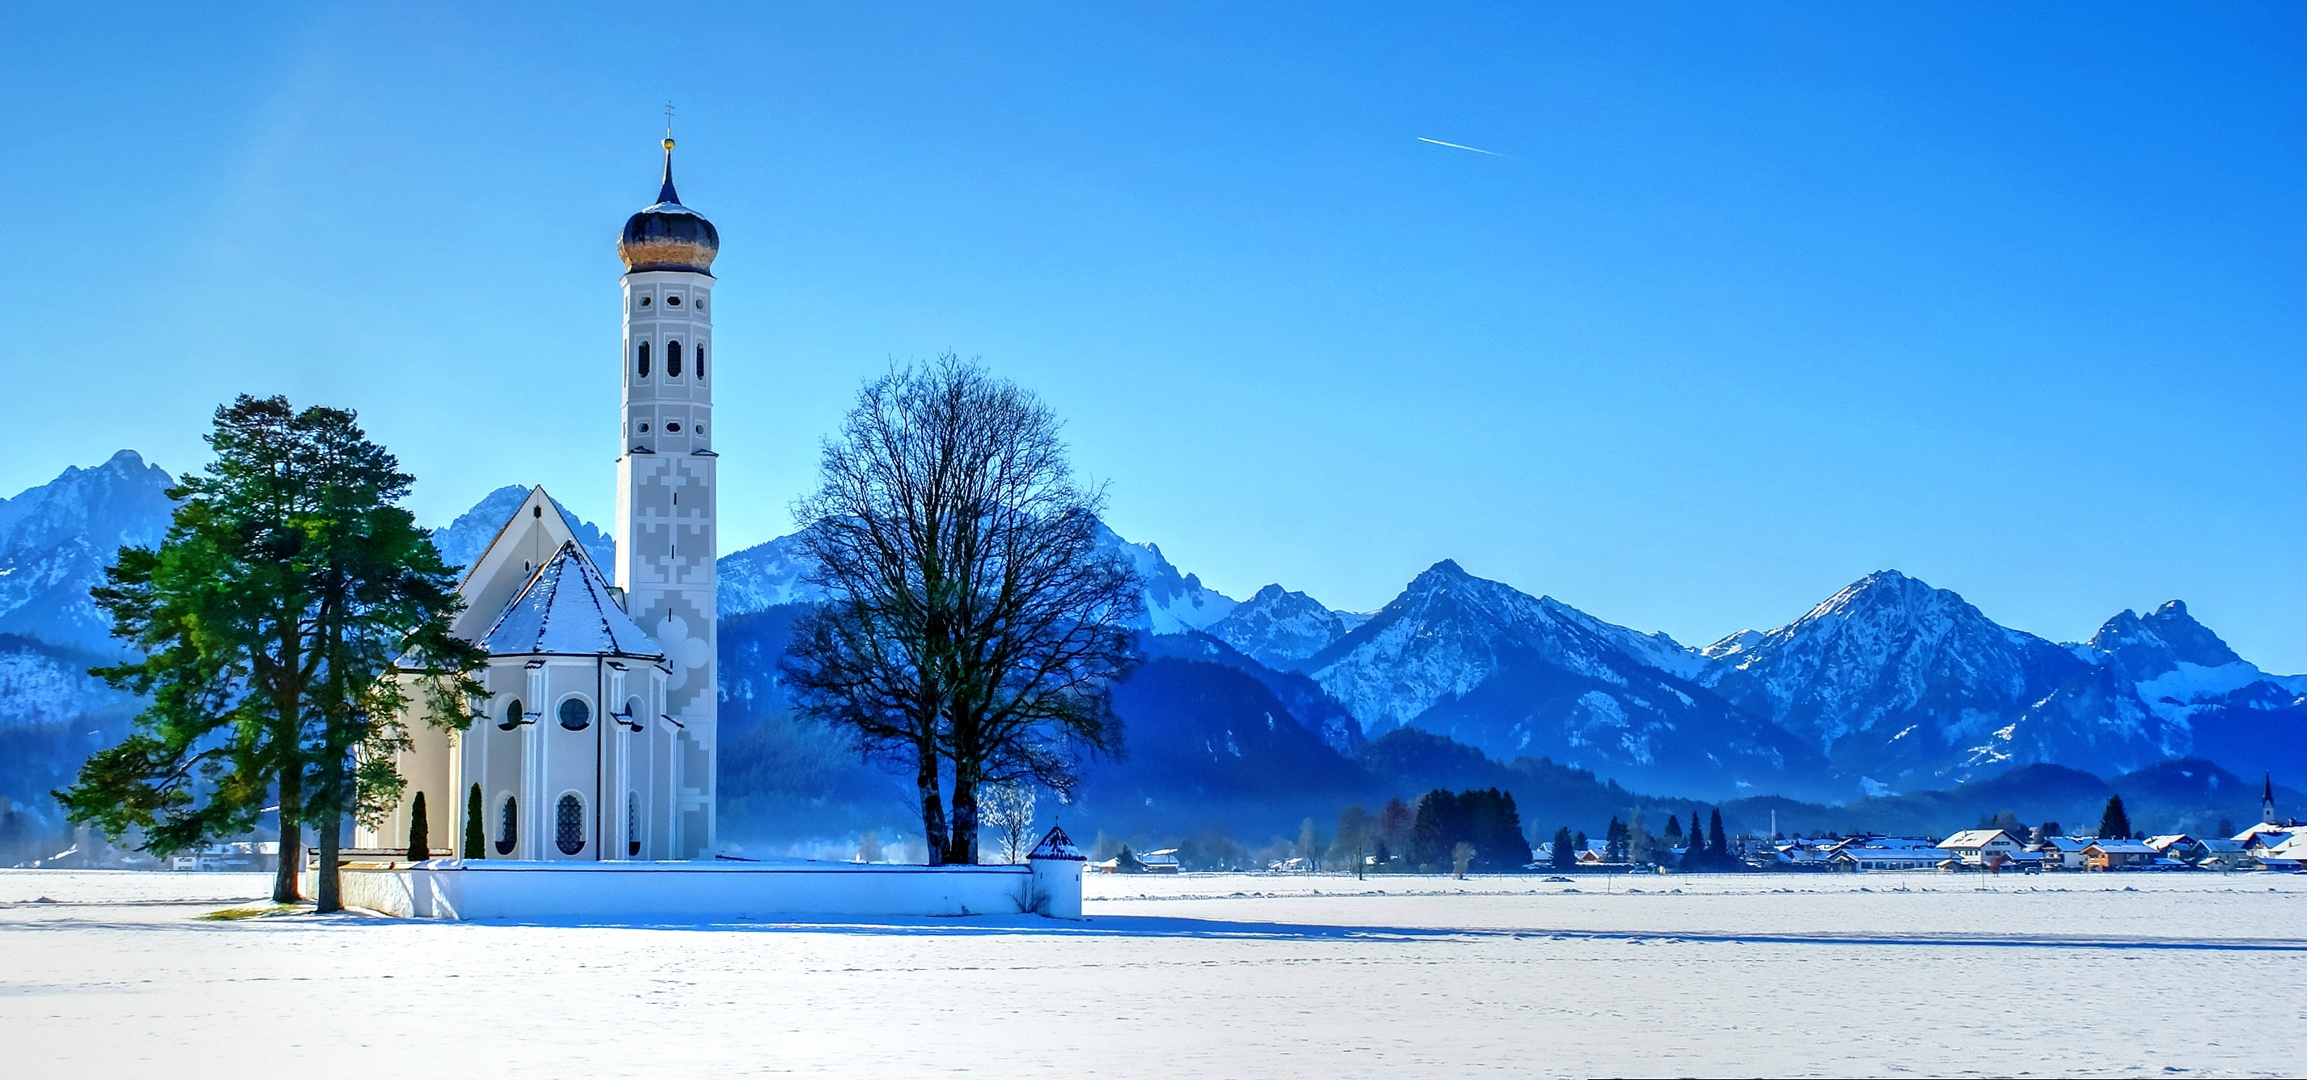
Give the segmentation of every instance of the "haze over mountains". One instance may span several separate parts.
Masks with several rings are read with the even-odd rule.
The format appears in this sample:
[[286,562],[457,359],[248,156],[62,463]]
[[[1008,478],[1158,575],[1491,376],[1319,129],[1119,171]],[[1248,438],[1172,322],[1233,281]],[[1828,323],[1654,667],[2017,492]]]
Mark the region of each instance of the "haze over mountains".
[[[1772,796],[1863,806],[2045,767],[2090,781],[2196,757],[2248,776],[2307,758],[2307,677],[2261,673],[2174,601],[2146,614],[2118,612],[2087,642],[2059,644],[1997,624],[1958,595],[1890,570],[1867,575],[1782,628],[1743,631],[1701,648],[1609,623],[1556,600],[1478,577],[1446,559],[1421,573],[1377,613],[1339,612],[1276,584],[1238,602],[1174,567],[1157,548],[1106,532],[1102,540],[1146,580],[1145,663],[1116,693],[1130,743],[1122,760],[1093,763],[1071,813],[1117,823],[1167,822],[1175,830],[1319,810],[1433,783],[1513,783],[1600,808],[1642,790],[1665,804]],[[86,593],[121,543],[157,543],[168,521],[167,474],[125,450],[97,468],[73,470],[0,505],[0,730],[35,769],[9,768],[1,793],[30,804],[131,706],[83,674],[91,658],[114,650]],[[830,829],[905,821],[903,786],[851,756],[835,736],[787,716],[776,669],[792,620],[817,598],[792,536],[721,557],[724,817],[734,822],[806,817]],[[446,559],[461,564],[483,548],[526,491],[507,486],[435,532]],[[570,515],[595,559],[610,565],[614,539]]]

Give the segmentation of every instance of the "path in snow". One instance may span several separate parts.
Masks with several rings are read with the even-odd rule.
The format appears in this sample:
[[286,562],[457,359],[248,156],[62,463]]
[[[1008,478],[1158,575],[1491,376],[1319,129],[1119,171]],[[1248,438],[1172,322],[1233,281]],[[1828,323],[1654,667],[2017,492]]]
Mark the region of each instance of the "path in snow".
[[134,1075],[273,1076],[325,1062],[365,1077],[430,1074],[545,1076],[672,1074],[1233,1076],[1927,1074],[2278,1074],[2297,1069],[2287,1032],[2307,1018],[2307,877],[2083,875],[1991,879],[1934,875],[1671,877],[1603,888],[1599,880],[1274,878],[1264,876],[1092,877],[1089,921],[931,920],[651,928],[418,923],[355,917],[198,922],[201,910],[266,890],[261,876],[0,872],[0,1029],[11,1077]]

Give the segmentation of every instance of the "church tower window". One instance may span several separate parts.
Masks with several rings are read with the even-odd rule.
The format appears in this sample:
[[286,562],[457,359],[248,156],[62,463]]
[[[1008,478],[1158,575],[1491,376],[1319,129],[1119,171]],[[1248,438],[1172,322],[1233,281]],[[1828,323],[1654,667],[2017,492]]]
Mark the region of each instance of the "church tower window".
[[517,831],[518,823],[517,804],[515,798],[508,793],[501,804],[499,834],[495,844],[498,855],[508,855],[512,853],[517,843]]
[[700,343],[695,348],[695,365],[696,377],[701,381],[705,380],[707,371],[706,349],[704,345]]
[[667,299],[668,306],[676,307],[681,306],[682,301],[680,295],[670,295]]
[[646,378],[650,375],[651,367],[650,342],[644,341],[637,345],[637,375],[641,378]]
[[590,707],[582,697],[571,697],[561,703],[557,711],[560,725],[566,730],[581,731],[588,727],[591,721]]
[[682,351],[680,341],[669,341],[666,356],[667,378],[680,378],[682,371]]
[[499,725],[500,730],[513,730],[519,727],[522,721],[523,715],[522,703],[516,698],[509,702],[503,713],[502,720]]
[[582,852],[585,846],[584,823],[584,810],[582,800],[574,793],[562,795],[556,806],[555,825],[556,848],[564,855],[576,855]]

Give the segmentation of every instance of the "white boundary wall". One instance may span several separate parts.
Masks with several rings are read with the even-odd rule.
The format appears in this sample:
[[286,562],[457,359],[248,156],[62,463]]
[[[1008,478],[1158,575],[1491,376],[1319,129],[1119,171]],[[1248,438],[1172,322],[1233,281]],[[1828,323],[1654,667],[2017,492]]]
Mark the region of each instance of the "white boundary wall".
[[1036,913],[1058,918],[1081,918],[1082,861],[1037,858],[1025,866],[932,867],[830,863],[738,863],[734,862],[586,863],[442,859],[399,869],[344,869],[342,898],[347,905],[403,917],[451,919],[566,920],[639,924],[728,920],[792,915],[934,917]]

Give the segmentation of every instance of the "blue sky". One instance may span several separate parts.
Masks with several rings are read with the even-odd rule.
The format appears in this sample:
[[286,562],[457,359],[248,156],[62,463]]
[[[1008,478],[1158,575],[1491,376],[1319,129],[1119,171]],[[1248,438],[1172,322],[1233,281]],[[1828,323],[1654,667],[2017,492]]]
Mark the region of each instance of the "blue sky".
[[653,195],[662,102],[677,102],[681,192],[723,232],[717,331],[725,551],[785,532],[823,436],[867,373],[951,348],[1039,391],[1067,420],[1079,467],[1112,484],[1112,524],[1236,596],[1277,580],[1341,607],[1375,608],[1436,559],[1690,642],[1789,620],[1864,572],[1892,566],[1961,593],[2002,622],[2065,640],[2174,596],[2264,666],[2307,671],[2307,14],[2279,5],[1599,5],[1234,7],[1222,5],[685,5],[534,9],[415,5],[92,11],[57,4],[0,7],[0,187],[13,203],[0,272],[0,363],[17,393],[0,492],[132,446],[173,470],[197,465],[209,410],[242,390],[353,406],[419,477],[419,513],[443,521],[498,484],[537,482],[606,525],[616,444],[616,226]]

